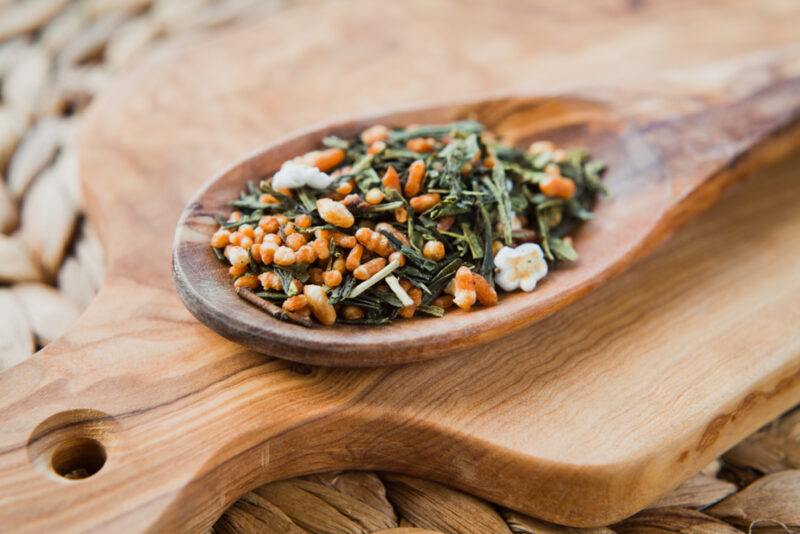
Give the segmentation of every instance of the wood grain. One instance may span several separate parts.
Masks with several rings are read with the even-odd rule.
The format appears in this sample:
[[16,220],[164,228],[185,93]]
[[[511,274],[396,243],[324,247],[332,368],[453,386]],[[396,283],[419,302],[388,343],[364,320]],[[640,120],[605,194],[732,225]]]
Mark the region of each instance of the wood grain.
[[[433,107],[337,123],[313,129],[269,147],[237,164],[207,184],[190,200],[178,224],[172,264],[178,292],[192,314],[224,336],[258,352],[316,365],[359,367],[400,364],[451,355],[456,351],[484,344],[525,328],[580,298],[626,268],[675,230],[676,226],[708,206],[732,183],[782,155],[793,146],[800,146],[800,78],[787,70],[788,57],[777,56],[751,66],[739,77],[758,80],[746,89],[738,85],[735,95],[717,93],[713,101],[705,94],[672,95],[659,99],[655,94],[633,95],[628,91],[604,91],[603,100],[566,96],[546,98],[512,97]],[[276,319],[235,296],[229,275],[208,246],[219,218],[226,219],[232,210],[229,203],[251,182],[256,183],[277,171],[285,160],[318,148],[325,135],[354,136],[373,123],[398,126],[428,122],[443,123],[466,118],[477,119],[508,142],[522,148],[539,139],[553,139],[561,146],[584,146],[610,167],[603,181],[614,196],[599,203],[594,220],[580,227],[574,238],[582,258],[572,266],[552,271],[535,292],[503,294],[497,306],[448,313],[445,321],[419,317],[379,327],[338,326],[312,329]],[[685,102],[704,101],[688,111]]]
[[[686,95],[686,84],[702,92],[732,84],[742,62],[678,73],[673,80],[655,82],[654,74],[790,43],[796,38],[797,5],[775,1],[755,16],[750,2],[726,2],[724,7],[687,2],[670,5],[610,3],[592,17],[571,4],[555,7],[518,3],[417,2],[391,3],[352,2],[351,9],[314,5],[290,11],[261,24],[157,55],[100,99],[90,112],[82,140],[81,163],[89,204],[109,261],[106,286],[70,332],[22,364],[0,375],[0,524],[13,531],[192,531],[207,528],[237,496],[267,481],[304,473],[342,468],[385,469],[435,479],[544,519],[574,525],[609,524],[643,508],[764,422],[800,400],[799,257],[786,252],[800,248],[798,158],[758,177],[679,234],[655,255],[585,299],[506,339],[444,359],[393,368],[359,370],[310,368],[268,358],[229,342],[196,321],[180,302],[170,277],[171,238],[182,207],[202,181],[247,151],[303,125],[344,112],[368,111],[415,99],[464,98],[483,91],[560,92],[564,82],[609,82]],[[90,478],[66,481],[48,468],[51,455],[67,444],[93,439],[105,449],[106,463]],[[470,43],[445,38],[443,27],[458,27]],[[685,20],[712,20],[710,31],[697,33]]]

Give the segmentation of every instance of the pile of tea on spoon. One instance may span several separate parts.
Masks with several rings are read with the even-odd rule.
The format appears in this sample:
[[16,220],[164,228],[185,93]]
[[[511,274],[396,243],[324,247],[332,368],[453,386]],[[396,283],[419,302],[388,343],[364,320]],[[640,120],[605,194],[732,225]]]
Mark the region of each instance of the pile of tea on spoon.
[[232,204],[234,210],[211,237],[212,250],[228,265],[232,283],[240,295],[276,317],[308,326],[337,323],[379,325],[421,314],[440,317],[452,307],[468,310],[476,306],[495,306],[499,291],[532,291],[555,263],[578,259],[569,236],[579,223],[590,219],[597,194],[605,191],[600,178],[605,166],[580,148],[559,148],[547,141],[536,141],[523,151],[503,144],[479,122],[463,121],[442,125],[412,126],[396,130],[376,124],[350,140],[332,136],[321,139],[321,148],[285,162],[275,174],[249,186]]

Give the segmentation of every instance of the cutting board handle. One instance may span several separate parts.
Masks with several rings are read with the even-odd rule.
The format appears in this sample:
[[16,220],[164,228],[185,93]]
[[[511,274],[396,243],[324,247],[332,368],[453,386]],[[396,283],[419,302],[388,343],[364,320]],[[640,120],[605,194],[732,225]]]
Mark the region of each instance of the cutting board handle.
[[[423,422],[404,421],[396,406],[373,406],[363,398],[381,381],[390,389],[392,370],[333,370],[298,367],[243,350],[199,325],[180,304],[165,268],[167,254],[150,240],[123,239],[134,232],[164,236],[171,232],[150,223],[149,214],[186,198],[179,185],[166,180],[158,192],[150,184],[120,183],[114,188],[89,183],[90,211],[101,232],[109,260],[108,278],[101,292],[72,330],[26,362],[0,375],[0,524],[12,532],[105,529],[112,531],[196,531],[207,527],[242,493],[258,484],[302,473],[352,467],[394,469],[419,473],[414,443],[450,443],[456,438]],[[779,135],[796,123],[800,105],[800,82],[779,53],[751,72],[764,73],[756,87],[737,83],[693,97],[663,98],[652,109],[632,108],[648,151],[658,156],[647,165],[662,165],[673,197],[698,196],[678,214],[683,217],[707,205],[731,179],[729,174],[747,172],[766,158],[748,159],[754,147],[781,155],[795,139]],[[430,460],[430,475],[446,472],[447,453]],[[695,180],[715,168],[720,178],[705,186]],[[466,471],[461,485],[472,484]],[[702,128],[714,135],[695,135]]]
[[[246,351],[220,340],[183,310],[173,293],[113,276],[72,331],[25,362],[0,374],[0,520],[10,532],[94,531],[99,529],[115,532],[196,532],[206,530],[241,493],[266,482],[300,474],[356,465],[367,445],[347,438],[357,422],[353,415],[337,414],[372,383],[362,372],[345,373],[299,366]],[[120,325],[115,316],[131,317]],[[171,311],[165,315],[156,311],[163,306]],[[376,381],[381,370],[370,372]]]

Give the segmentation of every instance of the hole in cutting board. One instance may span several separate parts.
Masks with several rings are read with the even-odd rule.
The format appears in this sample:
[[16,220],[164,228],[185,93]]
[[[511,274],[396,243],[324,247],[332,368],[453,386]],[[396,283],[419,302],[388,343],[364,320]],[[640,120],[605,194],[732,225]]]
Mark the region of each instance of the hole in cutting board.
[[119,425],[114,418],[100,411],[89,409],[79,409],[61,412],[49,417],[35,428],[30,437],[27,446],[28,457],[37,468],[48,476],[63,480],[79,480],[89,478],[102,470],[114,446]]
[[51,467],[56,474],[67,479],[81,479],[89,477],[100,471],[106,461],[106,450],[100,442],[92,438],[78,438],[63,442],[54,450],[51,459]]

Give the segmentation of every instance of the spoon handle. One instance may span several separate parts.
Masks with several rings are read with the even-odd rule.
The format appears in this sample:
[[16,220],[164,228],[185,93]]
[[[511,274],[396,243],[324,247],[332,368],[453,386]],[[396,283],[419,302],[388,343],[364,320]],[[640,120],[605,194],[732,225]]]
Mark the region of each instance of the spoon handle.
[[794,46],[752,56],[742,61],[734,61],[713,69],[703,69],[680,79],[693,88],[689,96],[667,97],[662,100],[642,98],[634,102],[635,122],[639,124],[639,134],[654,158],[646,163],[660,165],[663,179],[669,183],[667,201],[672,216],[663,222],[673,228],[714,203],[726,188],[757,168],[780,158],[800,144],[800,47]]

